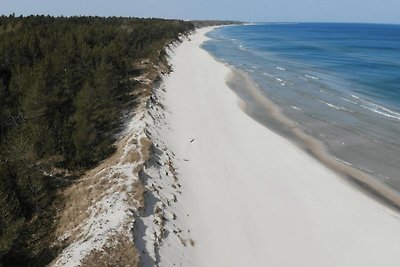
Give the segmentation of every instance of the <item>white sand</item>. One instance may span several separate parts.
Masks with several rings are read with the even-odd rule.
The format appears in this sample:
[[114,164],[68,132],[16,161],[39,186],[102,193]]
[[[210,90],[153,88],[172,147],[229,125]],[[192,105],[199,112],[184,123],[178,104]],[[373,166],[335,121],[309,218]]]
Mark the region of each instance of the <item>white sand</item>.
[[173,222],[185,231],[182,235],[195,241],[194,247],[180,248],[173,235],[168,236],[161,250],[161,266],[170,266],[174,263],[186,266],[349,266],[400,266],[400,216],[356,189],[294,145],[251,119],[239,108],[238,99],[224,82],[230,71],[228,67],[216,61],[206,52],[198,46],[207,39],[204,34],[208,29],[202,29],[175,49],[171,61],[174,71],[165,81],[166,125],[162,131],[166,145],[175,153],[182,194],[173,208],[178,218]]

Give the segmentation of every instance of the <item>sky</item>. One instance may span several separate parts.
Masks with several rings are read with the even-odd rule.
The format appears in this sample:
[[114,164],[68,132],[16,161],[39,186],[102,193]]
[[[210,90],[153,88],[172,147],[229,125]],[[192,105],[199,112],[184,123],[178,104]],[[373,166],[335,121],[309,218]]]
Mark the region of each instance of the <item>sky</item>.
[[0,14],[7,15],[13,13],[20,15],[41,14],[58,16],[87,15],[112,16],[141,17],[155,17],[185,19],[204,19],[237,20],[249,22],[350,22],[393,23],[400,24],[400,0],[7,0],[0,0]]

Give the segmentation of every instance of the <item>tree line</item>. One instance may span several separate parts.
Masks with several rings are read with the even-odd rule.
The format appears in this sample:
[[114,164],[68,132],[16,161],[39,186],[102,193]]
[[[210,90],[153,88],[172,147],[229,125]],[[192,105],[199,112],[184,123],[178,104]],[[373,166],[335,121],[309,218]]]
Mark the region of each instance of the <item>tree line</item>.
[[161,51],[167,43],[177,39],[179,35],[193,29],[193,23],[175,20],[152,19],[85,17],[61,17],[39,16],[17,17],[13,16],[0,16],[0,265],[23,265],[23,262],[42,262],[51,257],[46,249],[36,247],[34,236],[40,236],[46,221],[51,221],[48,208],[54,200],[55,192],[67,177],[51,175],[53,169],[80,170],[93,166],[112,152],[115,133],[121,128],[121,115],[130,100],[128,96],[135,86],[134,81],[130,78],[134,72],[133,62],[145,58],[151,58],[157,61],[164,55]]

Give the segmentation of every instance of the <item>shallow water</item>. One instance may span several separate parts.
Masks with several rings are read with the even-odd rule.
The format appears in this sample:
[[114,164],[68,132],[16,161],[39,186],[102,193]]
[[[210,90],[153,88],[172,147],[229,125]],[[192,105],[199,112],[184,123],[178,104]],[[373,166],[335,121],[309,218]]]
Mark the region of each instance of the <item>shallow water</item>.
[[[373,176],[400,191],[400,25],[348,24],[257,24],[253,25],[221,27],[209,34],[212,39],[202,46],[217,58],[248,74],[261,92],[261,97],[265,97],[273,101],[284,115],[305,133],[323,142],[332,156],[339,162],[358,169]],[[258,108],[254,107],[249,114],[284,135],[291,137],[290,126],[278,123],[272,119],[269,109]]]

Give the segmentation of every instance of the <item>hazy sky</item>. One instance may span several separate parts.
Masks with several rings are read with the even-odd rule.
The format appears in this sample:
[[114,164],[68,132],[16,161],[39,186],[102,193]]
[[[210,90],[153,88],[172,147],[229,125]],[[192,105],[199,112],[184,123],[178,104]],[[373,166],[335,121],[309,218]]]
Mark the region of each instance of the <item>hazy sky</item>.
[[400,23],[400,0],[12,0],[6,1],[0,0],[0,13],[7,15],[13,13],[17,15],[41,14],[60,15],[68,16],[75,15],[127,16],[144,17],[156,17],[190,19],[227,19],[247,21],[251,22],[296,21],[346,22],[367,22]]

